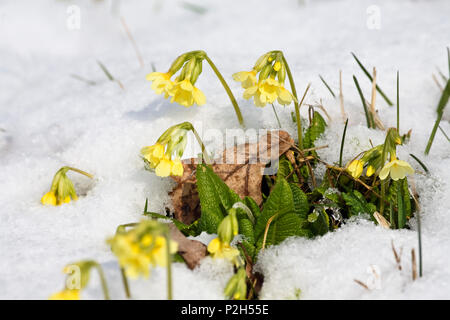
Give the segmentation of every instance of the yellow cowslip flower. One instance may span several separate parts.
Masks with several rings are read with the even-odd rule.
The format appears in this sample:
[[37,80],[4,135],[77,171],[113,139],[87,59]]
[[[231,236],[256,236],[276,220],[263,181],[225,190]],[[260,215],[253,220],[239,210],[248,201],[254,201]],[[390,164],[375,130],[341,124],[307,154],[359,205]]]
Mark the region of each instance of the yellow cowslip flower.
[[[150,253],[150,257],[151,263],[153,266],[157,266],[166,267],[167,265],[167,247],[166,249],[167,243],[166,238],[162,236],[158,236],[156,237],[155,238],[154,243]],[[169,245],[169,249],[171,255],[177,252],[178,248],[178,244],[174,241],[170,241]]]
[[255,85],[256,85],[257,81],[256,76],[256,70],[252,70],[250,71],[244,71],[238,72],[232,75],[233,79],[236,81],[241,82],[241,84],[242,88],[246,89]]
[[159,162],[157,166],[155,168],[155,174],[161,177],[174,176],[182,176],[184,171],[183,166],[180,160],[179,159],[171,160],[168,156],[164,156]]
[[141,153],[145,159],[149,162],[151,167],[154,168],[156,167],[163,157],[164,155],[164,149],[165,149],[164,145],[160,144],[161,143],[156,143],[155,145],[144,147],[141,149]]
[[[120,266],[125,270],[126,275],[132,278],[136,278],[140,276],[148,277],[150,273],[150,266],[160,266],[165,267],[167,264],[167,242],[165,236],[151,233],[157,226],[154,221],[144,221],[137,227],[125,233],[119,233],[107,241],[111,244],[112,251],[118,258]],[[169,247],[170,254],[174,254],[178,249],[178,244],[170,240]]]
[[152,83],[151,88],[158,94],[165,94],[165,98],[168,98],[170,95],[170,90],[173,86],[174,85],[173,81],[170,80],[171,76],[171,74],[169,73],[153,72],[146,76],[146,80],[151,81],[152,81]]
[[191,107],[195,102],[198,106],[205,104],[206,98],[202,91],[194,86],[188,79],[183,79],[185,80],[178,81],[170,88],[169,93],[172,97],[170,102],[176,102],[186,107]]
[[43,196],[41,200],[42,204],[47,205],[52,205],[56,206],[57,205],[57,201],[55,193],[51,191],[49,191]]
[[268,103],[270,104],[275,102],[277,99],[279,103],[283,105],[287,105],[291,103],[294,98],[292,94],[286,89],[276,80],[272,78],[267,78],[267,79],[260,81],[253,86],[247,88],[244,92],[243,97],[246,99],[254,98],[254,102],[256,106],[263,107]]
[[278,103],[285,106],[286,105],[288,105],[294,100],[298,101],[294,98],[294,97],[288,90],[283,87],[285,86],[280,85],[280,86],[278,89],[277,95],[278,95],[277,99]]
[[51,295],[49,298],[49,300],[80,300],[80,290],[76,289],[65,289],[61,291]]
[[174,176],[182,176],[184,171],[183,165],[180,159],[175,159],[172,161],[171,174]]
[[376,170],[375,169],[372,165],[369,165],[367,168],[366,172],[366,176],[369,177],[373,175],[374,174]]
[[66,175],[67,171],[72,170],[92,178],[92,175],[78,169],[70,167],[63,167],[57,171],[53,179],[50,191],[45,194],[41,199],[41,203],[45,205],[52,205],[56,206],[64,203],[68,203],[72,200],[77,200],[78,198],[75,189],[71,180]]
[[355,179],[360,177],[363,171],[363,167],[364,163],[360,160],[354,160],[348,165],[347,170],[351,175]]
[[237,259],[240,254],[238,249],[231,247],[229,243],[223,242],[218,238],[215,238],[209,243],[207,248],[208,252],[212,255],[213,258],[225,259],[235,263],[237,262]]
[[382,180],[386,179],[389,175],[395,181],[402,179],[408,174],[412,174],[414,173],[414,169],[412,168],[408,162],[400,160],[399,160],[395,158],[383,166],[385,167],[382,168],[382,169],[379,174],[380,179]]

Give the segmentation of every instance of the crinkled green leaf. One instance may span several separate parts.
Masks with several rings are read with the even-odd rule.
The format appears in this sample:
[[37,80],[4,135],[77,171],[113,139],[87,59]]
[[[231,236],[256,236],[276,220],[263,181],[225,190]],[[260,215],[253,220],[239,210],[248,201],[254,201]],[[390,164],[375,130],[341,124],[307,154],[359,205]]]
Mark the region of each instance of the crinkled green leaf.
[[345,202],[349,208],[349,216],[360,215],[358,214],[364,213],[368,213],[372,216],[375,211],[376,211],[376,207],[375,205],[371,203],[367,203],[367,202],[364,197],[361,193],[355,190],[353,190],[346,193],[342,193],[342,197],[344,198]]
[[302,219],[306,220],[309,212],[310,208],[306,194],[296,185],[291,183],[289,185],[291,189],[293,197],[294,205],[294,212],[299,215]]
[[266,239],[265,246],[278,244],[290,236],[308,236],[310,235],[309,231],[302,228],[304,221],[295,211],[293,194],[289,185],[284,178],[278,178],[277,182],[264,205],[263,210],[255,225],[255,237],[257,241],[257,247],[260,249],[263,243],[265,230],[269,220],[273,217],[273,219],[269,227]]
[[314,112],[313,117],[311,123],[311,124],[306,131],[304,137],[303,144],[304,148],[311,148],[315,146],[314,143],[320,136],[325,131],[326,123],[322,116],[321,116],[319,112],[315,111]]
[[209,233],[216,233],[219,225],[222,220],[234,203],[238,201],[241,201],[238,195],[227,186],[213,171],[207,164],[199,164],[197,167],[196,180],[197,178],[197,188],[199,195],[201,210],[201,217],[198,226],[201,231],[205,231]]
[[277,178],[281,178],[280,177],[285,179],[289,182],[297,182],[299,181],[298,177],[294,171],[294,169],[291,162],[283,155],[279,160],[278,166],[277,177]]

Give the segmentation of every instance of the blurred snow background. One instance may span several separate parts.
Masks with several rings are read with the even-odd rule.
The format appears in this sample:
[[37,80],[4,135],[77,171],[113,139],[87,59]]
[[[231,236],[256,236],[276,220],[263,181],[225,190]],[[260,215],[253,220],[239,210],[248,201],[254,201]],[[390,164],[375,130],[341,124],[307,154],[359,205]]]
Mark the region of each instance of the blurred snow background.
[[[139,220],[147,196],[150,210],[161,213],[168,204],[171,182],[144,171],[138,152],[142,146],[151,145],[165,128],[182,121],[191,121],[204,130],[215,128],[223,131],[238,126],[231,105],[221,85],[206,64],[197,85],[207,96],[206,106],[186,108],[173,104],[152,92],[144,76],[155,68],[165,72],[176,56],[186,51],[204,49],[223,73],[237,97],[249,128],[277,128],[271,108],[260,109],[242,98],[242,89],[230,78],[233,72],[250,69],[261,54],[274,49],[283,50],[293,71],[298,93],[311,81],[312,88],[306,102],[313,104],[321,101],[333,120],[318,145],[329,144],[319,153],[328,162],[338,161],[340,139],[343,128],[339,106],[317,77],[320,73],[338,93],[339,69],[343,71],[345,106],[349,119],[344,162],[369,146],[369,137],[375,145],[383,140],[383,132],[366,129],[363,111],[351,76],[356,74],[367,98],[371,86],[349,53],[354,51],[368,68],[377,66],[379,83],[391,99],[395,100],[395,73],[400,69],[401,131],[412,129],[411,143],[401,148],[400,157],[410,162],[418,170],[422,170],[408,154],[413,153],[425,162],[432,174],[426,176],[417,173],[415,180],[422,207],[424,277],[412,283],[410,250],[418,247],[414,220],[412,230],[388,231],[364,220],[351,221],[342,228],[316,240],[292,239],[263,253],[259,265],[266,275],[262,298],[281,299],[294,298],[297,289],[301,290],[300,298],[385,298],[450,298],[450,221],[450,149],[445,137],[438,131],[430,154],[427,158],[422,154],[436,117],[435,110],[441,93],[430,76],[438,69],[447,72],[446,46],[450,46],[450,2],[446,0],[415,1],[411,0],[273,1],[137,1],[7,1],[0,1],[0,200],[0,298],[44,299],[64,286],[63,265],[90,257],[104,264],[113,299],[124,297],[116,262],[105,242],[118,225]],[[229,266],[208,258],[197,270],[191,271],[181,265],[175,266],[175,299],[221,299],[223,288],[232,271]],[[63,165],[71,165],[95,174],[95,182],[71,173],[81,197],[78,201],[59,207],[43,207],[39,200],[49,187],[54,173]],[[134,298],[165,298],[165,271],[157,268],[148,281],[132,281],[131,288]],[[395,108],[389,108],[378,95],[377,106],[385,126],[395,126]],[[379,288],[368,291],[352,280],[366,281],[371,277],[370,266],[376,266],[381,278]],[[124,18],[142,54],[145,66],[141,67],[119,17]],[[83,298],[102,299],[97,275],[93,275],[89,288],[82,293]],[[290,117],[293,106],[277,108],[283,126],[295,133]],[[391,247],[391,239],[397,248],[403,247],[402,271],[397,270]],[[97,64],[100,60],[125,87],[108,80]],[[440,127],[450,133],[448,110]],[[188,9],[185,2],[205,8],[203,13]],[[379,13],[379,24],[371,25],[374,10]],[[209,149],[221,149],[205,136]],[[73,24],[79,8],[79,29]],[[96,83],[90,85],[74,77],[80,77]]]

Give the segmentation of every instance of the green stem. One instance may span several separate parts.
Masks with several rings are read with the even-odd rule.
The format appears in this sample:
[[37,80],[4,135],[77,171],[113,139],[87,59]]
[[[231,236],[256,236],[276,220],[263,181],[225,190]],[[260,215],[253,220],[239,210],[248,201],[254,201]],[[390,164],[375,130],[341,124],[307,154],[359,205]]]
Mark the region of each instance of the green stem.
[[272,104],[272,108],[277,120],[279,127],[280,128],[281,128],[281,124],[278,116],[274,106],[272,102],[271,106]]
[[422,277],[422,248],[421,229],[421,223],[420,216],[420,212],[418,209],[417,214],[417,219],[418,237],[418,243],[419,249],[418,247],[419,263],[419,276]]
[[225,80],[215,65],[207,55],[205,55],[205,59],[209,64],[213,70],[223,86],[229,97],[233,106],[238,119],[239,123],[242,127],[246,127],[245,126],[241,111],[234,96]]
[[74,171],[81,174],[86,176],[92,179],[95,177],[93,175],[79,169],[72,167],[66,166],[65,168],[69,170]]
[[[300,116],[300,106],[298,102],[298,99],[295,85],[293,77],[290,69],[286,59],[283,53],[282,58],[285,65],[292,92],[295,98],[294,103],[296,115],[296,120],[298,135],[298,144],[300,149],[303,149],[302,132],[302,128]],[[309,84],[308,87],[309,89]]]
[[353,74],[353,79],[356,87],[360,96],[365,114],[367,125],[368,128],[372,128],[372,124],[370,116],[365,100],[364,96],[359,85],[359,83],[356,77]]
[[203,156],[207,164],[211,164],[211,160],[206,150],[205,146],[198,133],[192,125],[192,127],[191,129],[199,144],[201,148]]
[[334,98],[336,98],[335,93],[333,92],[331,88],[326,82],[320,74],[319,77],[323,83],[329,91],[333,97]]
[[97,270],[99,274],[100,279],[103,293],[104,295],[104,299],[106,300],[110,300],[109,292],[103,270],[101,266],[102,265],[96,264]]
[[131,297],[128,281],[127,277],[123,268],[120,268],[121,275],[122,281],[124,287],[126,298],[130,299]]
[[[372,83],[373,81],[373,79],[369,72],[367,70],[359,60],[354,53],[351,53],[357,63],[366,75],[370,80]],[[389,106],[393,106],[393,104],[390,100],[381,89],[378,85],[376,85],[376,89],[384,99],[387,103]]]
[[436,132],[438,128],[443,115],[443,113],[442,112],[438,112],[438,116],[435,123],[431,134],[425,150],[425,154],[428,155],[432,145]]
[[339,165],[339,167],[342,167],[342,163],[343,151],[344,144],[346,133],[348,123],[348,119],[347,117],[345,124],[342,138],[340,150]]
[[167,297],[168,301],[173,299],[172,286],[172,276],[171,259],[172,261],[170,250],[170,241],[169,232],[167,231],[165,235],[166,241],[166,245],[167,265]]

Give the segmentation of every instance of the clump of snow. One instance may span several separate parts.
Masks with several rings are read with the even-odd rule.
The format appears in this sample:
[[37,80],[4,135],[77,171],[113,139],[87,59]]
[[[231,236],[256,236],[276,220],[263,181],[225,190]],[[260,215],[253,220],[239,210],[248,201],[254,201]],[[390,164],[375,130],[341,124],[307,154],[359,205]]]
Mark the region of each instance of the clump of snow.
[[[277,247],[267,248],[258,263],[265,276],[262,298],[290,298],[300,288],[302,298],[449,298],[450,225],[447,218],[450,211],[450,153],[447,139],[438,131],[429,157],[422,155],[436,116],[435,110],[441,93],[430,77],[437,65],[444,73],[447,68],[445,47],[449,45],[448,38],[450,2],[446,1],[376,1],[380,16],[380,29],[367,28],[367,9],[375,2],[355,0],[325,1],[247,1],[231,6],[226,2],[195,1],[208,10],[202,15],[185,9],[179,1],[45,1],[35,2],[3,1],[0,7],[0,86],[0,148],[0,274],[1,298],[46,298],[64,285],[63,265],[82,259],[94,259],[104,265],[112,298],[125,298],[117,265],[105,241],[119,224],[140,221],[146,197],[151,211],[163,213],[170,200],[167,194],[174,183],[145,171],[138,153],[141,147],[153,144],[160,134],[171,125],[190,120],[197,128],[225,130],[239,127],[232,107],[221,85],[206,64],[197,83],[208,99],[204,106],[187,108],[171,103],[154,93],[145,78],[155,64],[157,71],[166,71],[175,56],[189,50],[204,49],[221,70],[236,96],[248,128],[278,128],[271,107],[258,108],[242,97],[242,88],[230,78],[233,72],[250,69],[261,54],[274,49],[283,49],[292,70],[299,96],[310,81],[312,86],[305,102],[311,104],[322,103],[332,119],[325,134],[316,144],[330,146],[317,152],[327,163],[337,162],[343,126],[338,99],[334,100],[318,78],[320,73],[338,94],[339,70],[343,70],[343,94],[349,122],[343,159],[345,163],[364,150],[383,141],[383,132],[366,128],[363,109],[352,79],[355,73],[368,100],[371,85],[349,53],[354,51],[368,68],[377,66],[379,85],[395,101],[395,72],[400,69],[401,132],[412,129],[411,142],[399,148],[399,157],[410,162],[418,172],[414,178],[422,209],[424,277],[414,282],[410,280],[410,250],[417,247],[416,222],[411,220],[412,230],[388,231],[362,220],[348,222],[343,228],[315,240],[291,239]],[[222,291],[232,271],[208,258],[194,272],[179,263],[174,266],[175,298],[223,298]],[[78,201],[58,207],[43,207],[39,201],[50,185],[53,174],[63,165],[70,165],[94,174],[94,181],[70,172],[81,195]],[[131,287],[134,298],[165,298],[165,269],[155,269],[148,281],[132,281]],[[396,125],[396,111],[377,95],[377,109],[386,127]],[[379,266],[381,289],[366,290],[352,280],[368,281],[370,265]],[[276,106],[282,126],[295,136],[296,128],[291,119],[292,106]],[[134,50],[121,25],[120,16],[124,17],[144,58],[145,67],[141,69]],[[75,4],[80,8],[80,30],[67,28],[68,7]],[[82,297],[102,298],[97,276],[93,275],[92,281]],[[397,271],[390,244],[392,238],[397,248],[403,247],[402,272]],[[124,90],[106,78],[95,60],[101,61],[124,86]],[[430,169],[430,175],[421,174],[422,169],[408,154],[417,155]],[[222,150],[221,143],[205,135],[208,150]],[[447,112],[440,126],[449,134],[450,128]],[[95,86],[76,79],[72,75],[95,81]],[[184,157],[196,156],[198,149],[190,149]],[[302,107],[302,117],[307,118],[307,107]]]

